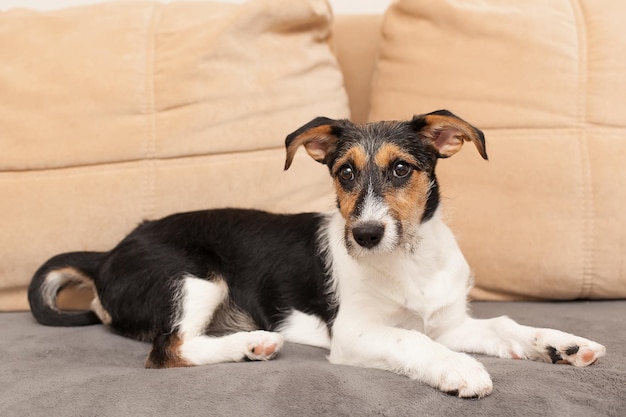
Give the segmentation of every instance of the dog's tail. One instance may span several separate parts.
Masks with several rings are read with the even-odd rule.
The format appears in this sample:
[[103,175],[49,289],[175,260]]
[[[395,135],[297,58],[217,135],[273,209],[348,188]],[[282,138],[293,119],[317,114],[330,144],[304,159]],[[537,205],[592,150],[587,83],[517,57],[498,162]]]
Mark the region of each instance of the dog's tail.
[[61,290],[69,285],[81,285],[94,286],[94,279],[98,272],[99,266],[105,254],[104,252],[72,252],[54,256],[39,268],[33,277],[28,290],[28,298],[32,313],[39,323],[51,326],[82,326],[101,323],[101,321],[93,311],[60,310],[57,305],[57,295]]

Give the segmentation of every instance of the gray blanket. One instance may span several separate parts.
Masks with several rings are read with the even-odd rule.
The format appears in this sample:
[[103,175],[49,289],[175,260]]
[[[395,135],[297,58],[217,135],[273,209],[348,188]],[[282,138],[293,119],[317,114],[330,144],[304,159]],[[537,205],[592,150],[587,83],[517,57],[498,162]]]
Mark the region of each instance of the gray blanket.
[[581,369],[565,365],[508,360],[479,356],[494,380],[494,394],[481,400],[463,400],[443,394],[421,383],[384,371],[332,365],[325,360],[326,350],[288,343],[278,358],[269,362],[232,363],[190,368],[155,370],[143,369],[143,363],[150,346],[115,335],[102,326],[79,328],[53,328],[37,325],[29,313],[0,313],[0,415],[5,416],[258,416],[453,416],[626,416],[626,301],[607,302],[535,303],[473,303],[474,314],[480,318],[506,314],[524,324],[558,328],[598,341],[607,347],[608,355],[595,365]]

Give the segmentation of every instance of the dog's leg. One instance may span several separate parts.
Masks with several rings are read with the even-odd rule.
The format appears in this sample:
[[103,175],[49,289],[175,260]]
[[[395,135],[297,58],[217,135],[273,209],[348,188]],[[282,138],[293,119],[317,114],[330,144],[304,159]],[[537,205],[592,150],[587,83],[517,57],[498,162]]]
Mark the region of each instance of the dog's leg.
[[441,343],[456,351],[479,353],[505,358],[538,360],[553,363],[565,363],[580,367],[592,364],[605,354],[605,347],[593,341],[557,330],[524,326],[504,316],[492,319],[474,319],[470,317],[466,317],[462,324],[442,334],[437,340]]
[[200,365],[224,362],[238,362],[246,359],[253,360],[269,360],[276,356],[283,343],[283,337],[277,333],[264,331],[253,331],[251,332],[240,332],[220,337],[198,336],[186,341],[181,345],[180,350],[181,356],[192,365]]
[[219,277],[208,280],[191,277],[185,277],[181,288],[179,316],[174,326],[174,333],[157,337],[147,362],[146,367],[172,367],[200,365],[245,360],[269,360],[277,354],[283,343],[283,338],[277,333],[262,331],[238,332],[224,336],[216,337],[207,336],[205,332],[215,312],[228,296],[228,287],[224,280]]
[[357,327],[353,322],[346,326],[336,322],[329,359],[333,363],[388,370],[426,383],[444,392],[464,397],[483,397],[491,393],[493,386],[489,375],[482,364],[466,354],[455,352],[436,342],[420,332],[391,327],[366,325]]

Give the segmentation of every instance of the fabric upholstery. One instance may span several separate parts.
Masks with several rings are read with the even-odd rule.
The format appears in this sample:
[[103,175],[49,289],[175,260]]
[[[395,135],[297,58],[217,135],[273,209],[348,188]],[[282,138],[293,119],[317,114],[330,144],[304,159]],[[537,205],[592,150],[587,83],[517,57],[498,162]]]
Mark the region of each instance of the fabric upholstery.
[[350,118],[353,122],[360,123],[367,122],[370,108],[371,83],[376,66],[382,35],[381,31],[382,21],[382,15],[336,15],[334,21],[332,31],[331,45],[344,75],[344,81],[350,104]]
[[586,368],[519,360],[507,360],[477,355],[492,377],[495,391],[489,396],[479,400],[458,399],[440,392],[424,384],[386,371],[329,364],[326,350],[302,345],[286,344],[277,358],[268,362],[228,363],[195,367],[154,370],[142,367],[150,345],[114,335],[101,325],[78,328],[57,328],[41,326],[26,312],[0,314],[2,367],[0,371],[0,406],[5,416],[108,416],[117,417],[202,415],[219,416],[443,416],[565,416],[570,417],[623,416],[625,404],[623,387],[626,383],[626,333],[618,331],[626,314],[626,301],[560,303],[474,303],[473,309],[478,318],[506,314],[526,325],[553,326],[594,339],[607,347],[607,355],[596,364]]
[[490,162],[484,163],[471,145],[438,166],[449,221],[476,276],[476,299],[539,299],[616,298],[626,296],[626,212],[622,207],[626,194],[626,114],[624,110],[626,59],[622,18],[626,13],[626,3],[615,0],[594,0],[523,2],[512,0],[480,0],[460,1],[399,0],[390,7],[383,22],[383,38],[371,99],[370,120],[405,118],[444,107],[485,131]]
[[285,211],[325,210],[334,206],[328,171],[301,152],[289,172],[284,173],[284,137],[316,116],[349,117],[349,110],[341,72],[328,44],[332,12],[324,0],[253,0],[241,5],[206,2],[178,2],[174,3],[132,2],[107,3],[43,13],[17,9],[0,14],[0,196],[0,251],[0,310],[27,309],[25,288],[37,267],[53,254],[77,250],[108,250],[141,220],[161,217],[170,213],[211,207],[236,206]]
[[[439,166],[447,214],[476,273],[479,286],[474,296],[485,298],[616,297],[624,295],[624,219],[619,198],[626,183],[622,166],[623,113],[616,97],[624,96],[623,37],[618,31],[624,6],[615,1],[551,1],[527,6],[514,1],[412,2],[401,0],[389,10],[381,33],[381,16],[337,16],[332,23],[327,4],[321,0],[253,0],[243,5],[185,2],[162,5],[145,2],[110,3],[47,13],[13,11],[0,15],[0,310],[27,309],[25,289],[34,270],[50,255],[69,250],[107,250],[143,218],[157,218],[171,212],[219,206],[256,207],[279,211],[323,210],[334,205],[326,170],[301,151],[289,172],[282,173],[284,136],[315,116],[368,118],[398,118],[446,106],[487,132],[491,161],[485,164],[470,146]],[[227,415],[272,416],[490,415],[621,416],[625,408],[626,334],[620,330],[626,309],[625,301],[471,303],[476,317],[509,316],[523,324],[557,328],[592,339],[607,346],[607,356],[585,369],[535,362],[506,360],[476,355],[494,378],[494,394],[478,401],[458,399],[391,372],[329,364],[326,350],[288,343],[274,361],[156,370],[142,367],[150,346],[112,333],[102,325],[75,328],[39,326],[29,312],[0,312],[0,410],[6,416],[134,416]],[[61,304],[76,306],[76,297],[64,292]],[[332,27],[331,44],[340,68],[327,45]]]

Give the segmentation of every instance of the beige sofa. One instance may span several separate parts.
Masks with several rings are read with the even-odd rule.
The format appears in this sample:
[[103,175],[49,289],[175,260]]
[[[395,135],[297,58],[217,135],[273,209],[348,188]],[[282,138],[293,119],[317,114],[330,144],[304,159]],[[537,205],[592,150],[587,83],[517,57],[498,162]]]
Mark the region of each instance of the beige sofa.
[[[621,19],[626,12],[625,2],[605,1],[541,1],[541,5],[515,1],[435,2],[427,0],[400,0],[385,15],[339,15],[334,20],[324,0],[252,0],[242,5],[178,2],[166,5],[145,2],[108,3],[41,14],[20,10],[0,13],[0,311],[27,310],[25,290],[34,270],[52,254],[73,250],[108,250],[143,218],[156,218],[173,212],[226,206],[256,207],[281,212],[333,209],[334,200],[326,170],[300,153],[289,172],[282,172],[286,134],[318,115],[358,121],[399,119],[445,107],[484,130],[490,159],[487,164],[469,147],[438,166],[446,215],[475,273],[477,300],[547,300],[618,299],[626,296],[626,45]],[[65,377],[57,390],[33,380],[54,381],[53,373],[37,374],[49,360],[58,372],[78,357],[96,352],[127,371],[96,368],[94,384],[75,414],[88,410],[88,400],[100,406],[112,406],[97,391],[121,400],[113,407],[93,412],[96,415],[174,414],[178,410],[147,401],[150,391],[135,404],[126,389],[108,386],[106,380],[122,384],[127,373],[134,384],[146,383],[139,359],[148,348],[110,334],[103,329],[47,329],[34,324],[27,313],[1,313],[14,338],[0,346],[9,355],[13,373],[0,374],[12,388],[0,397],[18,415],[26,414],[33,399],[66,413],[63,403],[89,377]],[[608,384],[552,397],[541,390],[579,377],[560,369],[556,372],[539,364],[515,364],[517,374],[549,371],[553,377],[520,387],[501,363],[488,358],[490,366],[503,366],[501,402],[523,403],[527,413],[556,411],[573,401],[581,403],[569,415],[599,411],[609,416],[619,404],[616,385],[624,387],[624,337],[611,331],[609,324],[626,311],[624,302],[474,304],[477,314],[507,313],[532,324],[564,328],[593,338],[609,337],[606,368],[590,368],[579,375]],[[327,368],[321,350],[290,346],[284,355],[287,362],[272,365],[277,378],[291,378],[289,368],[302,377],[295,387],[283,380],[278,385],[297,398],[314,389],[325,399],[320,403],[309,397],[278,401],[279,407],[228,403],[239,392],[219,386],[219,397],[209,395],[215,409],[274,415],[284,408],[352,415],[356,405],[364,415],[427,407],[414,401],[415,383],[375,371]],[[167,396],[169,381],[201,383],[204,371],[152,374],[158,396]],[[219,366],[211,381],[218,384],[234,372],[266,378],[259,367],[265,364]],[[89,300],[90,292],[67,291],[61,301],[65,307],[78,308]],[[548,409],[537,409],[520,390],[530,390]],[[80,347],[73,337],[98,339],[98,344]],[[77,361],[87,374],[93,369],[91,358]],[[23,370],[24,360],[38,370],[34,375]],[[371,395],[378,383],[384,390],[384,398]],[[61,351],[69,362],[53,358]]]
[[625,55],[616,52],[626,44],[618,17],[625,6],[615,0],[604,5],[552,1],[533,7],[513,1],[476,7],[403,0],[383,16],[339,16],[332,25],[325,2],[296,2],[253,1],[245,6],[175,3],[161,8],[144,3],[101,5],[43,14],[15,10],[0,15],[0,77],[2,87],[0,109],[0,182],[2,223],[0,273],[0,310],[27,309],[25,288],[35,268],[51,255],[70,250],[107,250],[141,220],[179,211],[221,206],[257,207],[277,211],[329,210],[334,204],[326,172],[301,153],[290,172],[282,173],[284,136],[317,115],[361,121],[400,118],[440,108],[450,109],[486,131],[490,160],[487,164],[469,150],[439,164],[439,172],[448,217],[475,272],[477,299],[535,299],[618,298],[626,296],[626,227],[626,212],[622,208],[626,179],[623,160],[626,114],[623,110]]

